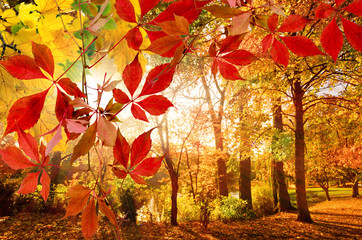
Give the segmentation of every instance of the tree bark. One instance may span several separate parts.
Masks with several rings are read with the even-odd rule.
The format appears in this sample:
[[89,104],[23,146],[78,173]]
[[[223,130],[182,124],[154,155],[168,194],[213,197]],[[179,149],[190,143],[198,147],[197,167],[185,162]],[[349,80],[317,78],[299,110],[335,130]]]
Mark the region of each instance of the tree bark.
[[358,181],[359,183],[358,177],[358,173],[356,173],[356,177],[352,188],[353,192],[352,190],[352,197],[355,198],[359,195],[358,188]]
[[329,193],[329,187],[327,182],[327,186],[320,185],[323,190],[324,190],[327,201],[331,201],[331,199]]
[[305,147],[304,124],[304,116],[303,101],[304,91],[302,88],[300,80],[296,80],[293,85],[293,101],[295,109],[295,123],[296,127],[295,132],[295,166],[296,184],[296,193],[298,212],[298,216],[297,218],[299,221],[312,223],[313,221],[311,218],[310,213],[308,207],[306,194],[305,175]]
[[[283,162],[277,161],[273,157],[271,164],[271,175],[273,195],[274,203],[274,207],[278,212],[287,211],[292,211],[297,209],[292,206],[289,195],[287,185],[285,180],[285,176],[283,166]],[[273,114],[273,126],[279,133],[283,131],[283,122],[281,104],[281,99],[279,96],[275,101],[273,108],[274,109]],[[273,135],[273,142],[277,142],[279,140],[277,135]]]
[[251,184],[251,158],[249,157],[243,160],[240,160],[239,169],[240,174],[239,181],[239,198],[247,201],[247,207],[248,209],[252,209],[252,203]]
[[276,177],[278,189],[278,211],[280,212],[287,211],[296,210],[296,208],[292,206],[289,195],[287,186],[286,184],[284,171],[283,166],[283,162],[279,161],[278,161],[275,166],[276,172]]

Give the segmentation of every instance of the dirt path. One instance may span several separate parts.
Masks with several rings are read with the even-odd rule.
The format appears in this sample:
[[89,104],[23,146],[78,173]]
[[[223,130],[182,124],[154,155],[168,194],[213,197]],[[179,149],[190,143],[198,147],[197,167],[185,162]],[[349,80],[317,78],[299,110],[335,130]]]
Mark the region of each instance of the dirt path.
[[[276,215],[243,222],[212,222],[206,231],[198,222],[182,223],[177,227],[161,224],[146,224],[136,227],[124,227],[122,233],[123,239],[135,240],[138,239],[205,239],[209,240],[222,239],[362,239],[362,197],[356,199],[346,198],[334,199],[330,202],[322,202],[310,208],[314,224],[301,223],[296,221],[296,213],[283,213]],[[80,227],[80,221],[76,219],[71,219],[61,220],[60,216],[42,215],[33,216],[34,215],[20,215],[15,218],[0,219],[0,239],[82,239]],[[115,239],[110,228],[108,224],[103,226],[93,239]]]

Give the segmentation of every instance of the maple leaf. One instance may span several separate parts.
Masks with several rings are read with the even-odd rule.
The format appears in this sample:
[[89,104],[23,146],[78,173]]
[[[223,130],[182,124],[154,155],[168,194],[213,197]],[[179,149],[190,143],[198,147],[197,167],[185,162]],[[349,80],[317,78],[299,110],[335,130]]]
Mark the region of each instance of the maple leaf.
[[67,196],[70,196],[70,200],[67,206],[66,213],[64,217],[62,218],[66,218],[66,217],[75,215],[83,211],[84,208],[87,204],[89,196],[92,190],[88,188],[80,185],[76,185],[71,187],[70,187],[67,193]]

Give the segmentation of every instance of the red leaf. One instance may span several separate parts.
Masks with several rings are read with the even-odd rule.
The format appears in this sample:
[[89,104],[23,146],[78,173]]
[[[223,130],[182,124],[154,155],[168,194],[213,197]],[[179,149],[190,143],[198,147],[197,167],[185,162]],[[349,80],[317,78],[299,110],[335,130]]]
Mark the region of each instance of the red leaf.
[[120,169],[116,167],[113,167],[112,170],[114,174],[115,174],[117,178],[122,179],[126,178],[127,174],[128,173],[124,170],[120,170]]
[[57,128],[55,133],[53,137],[49,142],[47,145],[46,152],[45,150],[45,155],[48,156],[49,154],[56,145],[61,141],[62,137],[62,127],[61,123],[60,123]]
[[41,175],[40,182],[42,186],[41,194],[45,202],[46,202],[49,194],[50,188],[50,180],[49,176],[45,170],[43,170],[42,177]]
[[309,21],[310,20],[306,19],[299,15],[291,15],[286,19],[285,19],[283,23],[279,29],[278,28],[278,32],[294,32],[301,31]]
[[47,78],[43,73],[34,59],[24,55],[18,55],[16,56],[10,57],[5,60],[1,61],[0,62],[0,63],[6,70],[10,74],[14,77],[19,79],[26,80],[42,78],[47,79]]
[[146,13],[147,15],[147,12],[156,6],[160,1],[161,0],[139,0],[139,2],[141,10],[141,19]]
[[81,138],[75,147],[74,146],[73,153],[71,159],[71,164],[78,158],[88,153],[91,148],[92,148],[95,141],[97,129],[97,123],[95,122],[90,126],[82,136]]
[[256,57],[251,53],[247,51],[243,50],[237,50],[220,57],[223,59],[232,64],[240,66],[245,66],[251,63],[256,60]]
[[362,52],[362,26],[356,24],[341,17],[342,22],[344,30],[345,35],[348,41],[353,48],[360,52]]
[[268,22],[268,27],[273,33],[277,27],[278,23],[278,16],[277,14],[273,14],[273,15],[269,17]]
[[17,100],[12,106],[9,112],[7,119],[7,127],[4,136],[16,130],[17,126],[22,129],[25,130],[29,129],[35,125],[38,121],[40,117],[44,104],[45,98],[47,94],[49,89],[45,90],[45,91],[29,96],[24,97]]
[[145,110],[152,115],[160,115],[165,113],[169,107],[172,107],[173,105],[166,97],[159,95],[154,95],[149,97],[148,97],[137,103],[140,106]]
[[130,169],[132,168],[144,159],[150,151],[152,142],[150,135],[154,128],[150,130],[146,132],[145,132],[135,139],[136,140],[132,143],[131,152],[130,165]]
[[318,55],[324,55],[324,53],[320,51],[316,45],[308,38],[304,36],[292,36],[290,37],[280,37],[291,51],[295,54],[299,56],[304,57]]
[[18,191],[17,192],[22,194],[26,194],[30,193],[35,192],[36,188],[37,190],[38,180],[40,172],[35,172],[37,173],[28,173],[27,175],[22,182],[22,183]]
[[215,58],[212,63],[211,66],[211,72],[214,76],[215,77],[218,71],[218,59]]
[[115,126],[109,121],[102,116],[101,115],[98,119],[97,126],[97,133],[98,137],[102,142],[105,146],[113,147],[115,143],[117,135],[117,131]]
[[205,5],[211,1],[209,0],[205,1],[185,0],[180,0],[178,1],[173,3],[169,6],[154,19],[148,24],[154,24],[166,21],[173,21],[174,19],[174,15],[182,16],[186,18],[190,24],[191,23],[198,17],[201,12],[201,8]]
[[148,176],[152,176],[157,173],[161,165],[163,157],[159,158],[149,158],[145,159],[138,165],[136,167],[131,173],[135,174],[136,175],[148,177]]
[[75,119],[65,119],[65,123],[68,131],[74,133],[83,133],[85,132],[87,128],[83,125],[88,123],[88,121],[84,121]]
[[73,186],[68,190],[67,195],[71,197],[67,207],[65,216],[62,218],[66,218],[66,217],[75,215],[82,211],[86,205],[88,201],[88,198],[91,192],[91,190],[90,189],[80,185],[75,185],[77,186]]
[[10,146],[3,150],[0,150],[1,160],[11,168],[15,170],[27,168],[36,166],[35,164],[28,160],[28,158],[24,156],[24,155],[21,151],[21,150],[16,147]]
[[133,6],[130,0],[116,0],[115,8],[117,13],[120,18],[128,22],[136,23],[135,11]]
[[323,19],[329,17],[330,15],[334,10],[334,8],[330,6],[331,5],[324,3],[322,3],[316,8],[315,13],[316,18]]
[[138,184],[142,184],[147,185],[146,181],[142,178],[139,176],[135,174],[130,173],[131,178]]
[[138,54],[137,54],[132,62],[126,66],[123,72],[122,77],[123,77],[124,83],[126,86],[132,97],[138,87],[142,79],[142,75],[143,73],[142,68],[139,62],[138,58]]
[[110,220],[111,224],[112,224],[116,226],[117,225],[117,221],[116,216],[115,216],[113,211],[108,207],[104,200],[97,199],[99,200],[97,200],[98,202],[99,208],[102,213]]
[[342,4],[342,3],[346,1],[344,0],[335,0],[336,6],[338,6]]
[[84,238],[87,239],[91,238],[97,232],[98,228],[98,216],[96,212],[95,202],[93,197],[90,201],[84,210],[82,214],[81,223],[81,227]]
[[362,0],[354,0],[353,2],[343,9],[354,14],[360,17],[362,17]]
[[151,45],[145,50],[147,50],[162,56],[170,51],[174,48],[176,47],[176,49],[179,45],[183,43],[183,39],[181,37],[177,36],[171,36],[167,35],[167,36],[162,37],[153,41],[151,41]]
[[72,118],[72,114],[74,109],[72,105],[70,103],[71,99],[64,93],[57,89],[57,97],[55,109],[55,113],[57,118],[59,122],[63,120],[65,118]]
[[236,67],[235,66],[228,63],[222,61],[218,61],[218,66],[221,76],[225,78],[225,79],[232,80],[242,80],[242,79]]
[[262,44],[263,52],[266,53],[270,47],[272,43],[274,38],[272,34],[267,35],[262,41]]
[[19,146],[24,152],[24,153],[32,159],[40,163],[38,148],[38,143],[36,139],[30,134],[29,133],[25,133],[22,129],[18,128],[17,129],[17,133],[19,138],[18,140]]
[[216,42],[212,42],[209,48],[209,49],[208,53],[210,57],[216,57],[216,52],[217,54],[216,49]]
[[127,94],[122,91],[123,90],[117,89],[113,89],[113,96],[118,103],[125,104],[129,103],[131,101],[127,95]]
[[139,27],[136,27],[127,32],[125,38],[129,47],[135,50],[139,50],[139,48],[141,45],[143,41],[143,37],[139,29]]
[[128,169],[128,165],[130,150],[130,146],[118,129],[117,134],[117,136],[115,144],[113,147],[114,163],[112,164],[116,165],[121,164],[126,169]]
[[131,112],[133,116],[137,119],[147,122],[148,122],[148,119],[145,113],[138,105],[134,104],[132,104],[131,108]]
[[323,47],[326,52],[332,57],[335,62],[338,56],[338,55],[342,48],[343,44],[343,35],[338,26],[334,17],[333,20],[326,26],[322,32],[320,40]]
[[[146,30],[148,36],[151,42],[151,43],[163,37],[168,36],[167,34],[162,31],[148,31]],[[169,58],[173,57],[177,48],[183,44],[183,42],[182,41],[178,41],[180,42],[175,45],[168,51],[160,55],[160,56],[165,57],[169,57]]]
[[54,59],[51,51],[46,45],[38,44],[34,42],[32,42],[32,51],[35,60],[38,65],[53,77],[54,73]]
[[225,38],[222,42],[220,47],[219,54],[220,54],[236,50],[238,49],[240,44],[245,36],[245,34],[241,34],[239,35],[229,36]]
[[63,78],[59,80],[58,83],[66,93],[72,96],[82,98],[82,97],[86,97],[78,87],[75,83],[74,83],[68,78]]
[[289,54],[288,50],[286,46],[276,39],[274,39],[270,53],[272,58],[277,64],[281,64],[287,67],[289,62]]
[[168,69],[169,65],[170,64],[164,64],[157,66],[148,73],[145,83],[142,90],[140,94],[140,96],[148,95],[158,93],[168,88],[172,81],[175,70],[175,68]]

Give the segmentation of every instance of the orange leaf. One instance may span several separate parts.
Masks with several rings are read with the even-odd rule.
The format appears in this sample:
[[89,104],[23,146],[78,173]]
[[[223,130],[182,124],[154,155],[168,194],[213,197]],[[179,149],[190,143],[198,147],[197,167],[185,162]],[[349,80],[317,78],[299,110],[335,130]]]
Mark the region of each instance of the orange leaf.
[[100,211],[106,216],[107,216],[111,223],[112,224],[116,226],[117,224],[116,216],[115,216],[113,212],[106,204],[104,200],[99,200],[98,198],[98,203]]
[[87,239],[91,238],[97,231],[98,229],[98,217],[96,211],[94,199],[92,197],[90,201],[84,210],[82,214],[81,223],[81,227],[84,238]]
[[98,119],[97,126],[97,133],[98,137],[106,147],[107,146],[113,147],[115,143],[116,139],[117,133],[116,127],[109,121],[102,116],[101,115]]
[[50,188],[50,179],[48,174],[44,169],[41,177],[40,180],[40,182],[42,186],[41,194],[45,202],[46,202],[49,194]]
[[34,42],[32,42],[32,52],[34,56],[36,63],[43,69],[53,77],[54,73],[54,59],[51,51],[46,45],[38,44]]
[[79,141],[75,147],[74,147],[72,156],[71,160],[71,164],[78,158],[88,153],[91,148],[92,148],[95,141],[96,135],[97,123],[95,122],[88,128]]
[[19,148],[16,147],[10,146],[3,150],[0,149],[1,160],[11,168],[15,170],[27,168],[36,166],[35,164],[28,160],[28,158],[24,156],[24,155]]
[[182,16],[179,16],[175,15],[175,21],[167,21],[156,24],[159,25],[166,34],[174,36],[184,35],[188,35],[189,33],[189,24],[187,20],[187,19]]
[[90,195],[91,191],[90,189],[80,185],[75,185],[77,186],[73,186],[68,190],[67,195],[71,197],[67,207],[65,216],[62,218],[66,218],[66,217],[75,215],[81,212],[87,204],[89,195]]
[[151,42],[151,45],[145,50],[150,51],[159,55],[162,55],[168,52],[169,51],[178,44],[182,43],[182,38],[178,36],[171,36],[167,35],[167,36],[162,37],[155,40],[156,41]]
[[22,194],[26,194],[30,193],[35,192],[36,188],[37,190],[38,180],[40,172],[35,172],[37,173],[28,173],[27,175],[22,182],[22,183],[18,191],[17,192]]

